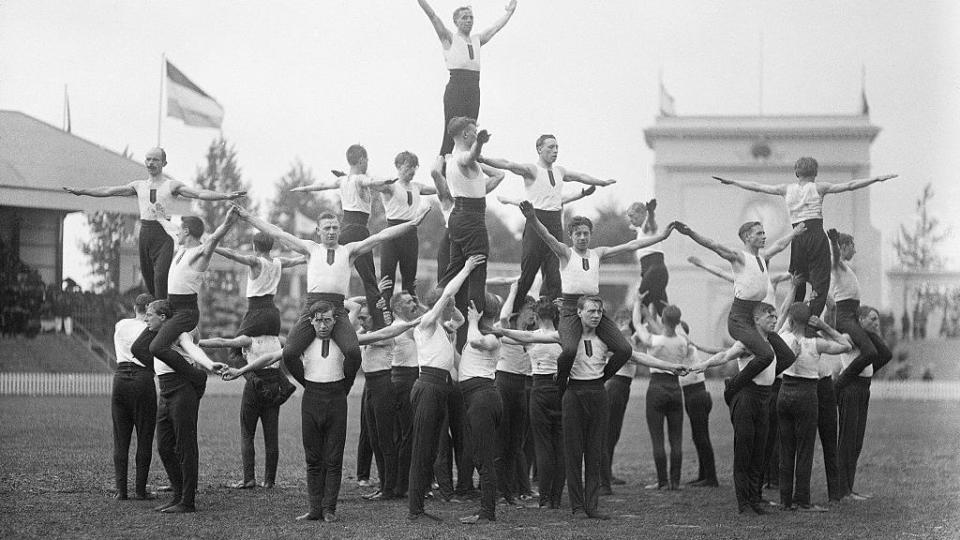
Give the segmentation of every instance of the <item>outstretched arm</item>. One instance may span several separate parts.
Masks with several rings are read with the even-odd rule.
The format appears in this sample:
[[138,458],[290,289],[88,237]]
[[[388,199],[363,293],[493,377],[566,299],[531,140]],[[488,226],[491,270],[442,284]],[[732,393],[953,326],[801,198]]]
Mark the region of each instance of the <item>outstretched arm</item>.
[[639,364],[649,367],[670,371],[679,375],[684,374],[688,371],[686,367],[682,365],[664,361],[642,352],[636,351],[632,352],[631,360]]
[[600,179],[585,173],[564,169],[563,172],[563,182],[577,182],[593,186],[608,186],[617,182],[613,179],[605,179],[607,180]]
[[238,211],[240,218],[246,221],[255,228],[288,245],[295,251],[304,255],[309,256],[310,252],[310,247],[313,242],[299,238],[291,234],[284,231],[275,225],[268,223],[260,218],[241,208]]
[[282,350],[278,350],[261,355],[241,368],[227,368],[222,371],[222,375],[223,379],[228,381],[238,378],[244,374],[256,370],[265,368],[281,360],[283,352]]
[[222,337],[208,338],[199,340],[199,346],[203,348],[227,348],[246,347],[252,344],[252,338],[245,335],[242,335],[231,338],[220,338]]
[[399,320],[392,324],[372,332],[358,334],[358,340],[360,345],[368,345],[396,337],[421,323],[421,318],[417,318],[410,321]]
[[477,267],[487,261],[484,255],[473,255],[467,259],[463,267],[446,285],[440,297],[433,307],[424,314],[421,319],[421,330],[425,331],[429,328],[434,328],[442,314],[447,304],[457,293],[471,272]]
[[741,255],[737,252],[726,247],[711,239],[707,238],[692,230],[686,224],[675,222],[674,226],[678,232],[689,237],[697,243],[704,247],[713,251],[722,258],[730,262],[743,262]]
[[734,280],[732,273],[723,269],[718,266],[704,262],[696,256],[691,256],[686,259],[692,264],[704,270],[713,275],[732,283]]
[[505,172],[483,164],[480,164],[480,168],[487,177],[486,181],[485,190],[486,194],[488,194],[497,188],[504,179],[505,177]]
[[191,334],[184,332],[179,335],[178,342],[181,347],[194,361],[208,370],[218,374],[229,366],[223,363],[212,361],[202,349],[195,343]]
[[762,184],[754,182],[740,181],[727,179],[716,176],[711,177],[719,181],[723,184],[728,185],[733,185],[742,189],[755,192],[782,196],[786,194],[786,190],[787,184],[780,184],[776,185]]
[[469,151],[460,153],[456,159],[456,165],[466,168],[471,168],[473,164],[477,162],[482,152],[483,145],[489,141],[490,135],[488,131],[484,129],[478,132],[474,142]]
[[484,164],[496,169],[505,170],[509,171],[526,179],[533,180],[536,176],[536,167],[531,164],[525,164],[513,162],[506,159],[489,157],[490,156],[480,156],[477,161],[481,164]]
[[280,261],[282,269],[288,268],[296,266],[305,264],[308,262],[307,257],[303,256],[299,256],[295,257],[277,257]]
[[570,203],[576,201],[593,194],[596,190],[596,186],[590,186],[590,187],[581,189],[573,193],[569,193],[562,196],[562,204]]
[[256,256],[239,252],[228,248],[217,246],[214,251],[214,252],[230,260],[243,264],[251,268],[256,268],[261,264]]
[[171,187],[171,192],[175,195],[184,196],[182,197],[209,201],[232,200],[245,196],[247,192],[245,190],[239,191],[234,191],[222,193],[206,189],[192,188],[178,181],[173,181],[175,182]]
[[840,333],[818,317],[812,315],[808,324],[817,328],[824,337],[817,339],[817,352],[829,354],[842,354],[851,351],[853,346],[849,338]]
[[806,228],[805,224],[802,222],[796,225],[788,234],[774,242],[770,247],[761,251],[760,255],[767,261],[780,252],[787,248],[795,237],[805,232]]
[[700,362],[693,364],[690,368],[691,371],[704,371],[709,368],[722,365],[738,357],[747,350],[741,342],[737,341],[730,348],[720,351],[709,358]]
[[67,192],[77,196],[107,197],[124,196],[132,196],[136,195],[136,191],[132,184],[117,186],[110,186],[91,188],[73,188],[64,186],[62,189]]
[[817,187],[821,195],[846,192],[861,189],[873,184],[896,178],[899,175],[884,175],[862,179],[857,179],[841,183],[817,183]]
[[520,343],[532,344],[537,343],[560,343],[559,332],[555,331],[547,332],[539,332],[525,331],[506,328],[499,328],[496,331],[506,337]]
[[520,209],[528,222],[532,223],[534,229],[543,241],[560,260],[562,266],[570,259],[570,248],[555,238],[538,219],[532,204],[528,201],[524,201],[520,203]]
[[667,227],[661,233],[654,236],[648,237],[637,238],[628,242],[615,246],[609,247],[598,247],[596,249],[601,260],[611,257],[624,252],[630,252],[650,246],[663,241],[670,235],[673,230],[673,223]]
[[438,156],[431,170],[431,177],[433,180],[437,193],[438,198],[442,205],[445,201],[449,202],[452,201],[452,196],[445,178],[442,171],[445,163],[445,156]]
[[198,270],[205,271],[211,258],[219,244],[226,235],[239,219],[238,207],[232,206],[228,212],[223,222],[205,241],[203,245],[203,250],[199,258],[199,265]]
[[423,220],[430,210],[430,206],[425,206],[420,209],[419,215],[412,220],[396,225],[385,228],[376,234],[369,237],[359,242],[351,244],[355,248],[350,252],[351,262],[359,256],[370,251],[384,242],[398,238],[403,235],[416,228]]
[[339,189],[341,185],[341,177],[336,177],[332,179],[321,180],[309,185],[296,187],[289,190],[291,192],[309,192]]
[[479,36],[481,46],[485,44],[504,27],[513,15],[517,5],[517,0],[510,0],[508,4],[505,7],[506,13],[489,28],[481,33]]
[[437,15],[433,9],[426,0],[418,0],[418,4],[425,13],[433,26],[444,48],[448,48],[451,44],[452,38],[450,31],[445,26],[442,21]]

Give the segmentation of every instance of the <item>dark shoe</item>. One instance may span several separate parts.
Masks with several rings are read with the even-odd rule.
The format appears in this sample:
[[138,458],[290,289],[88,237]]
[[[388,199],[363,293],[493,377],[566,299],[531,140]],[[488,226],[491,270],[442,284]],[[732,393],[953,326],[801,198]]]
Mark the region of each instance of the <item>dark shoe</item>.
[[251,489],[256,488],[257,484],[255,480],[249,480],[245,481],[239,481],[229,485],[230,489]]
[[295,519],[298,521],[317,521],[323,519],[323,515],[320,513],[316,513],[312,511],[305,514],[296,517]]
[[613,476],[611,476],[611,484],[614,485],[624,485],[627,483],[626,480]]
[[459,522],[463,524],[485,524],[490,523],[495,521],[495,519],[491,519],[487,517],[478,514],[474,515],[465,517],[459,519]]
[[127,493],[120,493],[118,492],[113,495],[114,499],[119,501],[128,500],[128,496]]
[[323,521],[326,523],[333,523],[339,521],[339,519],[335,513],[333,512],[327,512],[323,514]]
[[670,491],[678,491],[682,489],[678,483],[671,482],[667,488],[666,489]]
[[604,496],[609,496],[613,495],[612,487],[608,486],[601,486],[599,489],[599,495]]
[[153,500],[157,498],[155,494],[147,492],[145,493],[140,493],[136,494],[133,498],[135,500]]
[[827,512],[828,510],[818,505],[812,504],[801,504],[797,505],[797,512],[814,513],[818,513]]
[[591,512],[586,512],[586,517],[590,519],[603,520],[609,520],[610,516],[606,514],[596,511]]
[[265,481],[258,485],[265,489],[271,489],[275,487],[275,483],[271,481],[270,482],[266,481]]
[[666,484],[662,484],[658,482],[656,483],[648,484],[644,486],[645,491],[646,490],[658,490],[663,488],[666,487]]
[[407,517],[409,521],[426,520],[432,520],[438,522],[442,522],[442,519],[439,517],[426,512],[420,512],[418,513],[409,513]]
[[195,505],[189,505],[182,503],[180,503],[161,510],[161,513],[173,514],[188,513],[192,513],[196,511]]
[[702,478],[696,478],[698,479],[691,480],[687,482],[686,481],[686,485],[691,486],[696,486],[702,483],[705,480]]
[[753,512],[759,515],[765,515],[769,512],[759,503],[750,503],[749,506]]
[[713,487],[711,488],[719,487],[719,483],[716,479],[708,480],[705,479],[695,483],[691,484],[694,487]]
[[154,511],[161,512],[167,508],[178,505],[182,501],[178,498],[176,498],[171,500],[157,506],[153,508]]

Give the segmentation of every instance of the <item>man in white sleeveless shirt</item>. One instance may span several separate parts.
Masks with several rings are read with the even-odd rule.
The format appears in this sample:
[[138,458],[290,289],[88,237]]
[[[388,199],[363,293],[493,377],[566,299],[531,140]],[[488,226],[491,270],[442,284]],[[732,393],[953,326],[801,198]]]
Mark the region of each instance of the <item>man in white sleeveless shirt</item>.
[[163,174],[163,169],[167,163],[165,150],[157,147],[146,151],[145,162],[149,178],[145,180],[137,180],[124,185],[100,187],[90,189],[63,187],[70,194],[96,197],[137,196],[140,214],[140,228],[138,244],[140,268],[144,283],[149,293],[158,299],[167,298],[168,274],[174,251],[174,242],[163,226],[169,223],[171,217],[169,207],[175,197],[180,196],[187,198],[212,201],[236,199],[245,195],[245,191],[221,193],[205,189],[192,188]]
[[[517,163],[502,159],[481,156],[479,162],[501,169],[507,170],[523,178],[526,194],[525,199],[532,203],[539,220],[558,241],[563,241],[562,209],[564,203],[579,199],[588,194],[592,194],[596,186],[608,186],[617,182],[612,179],[603,180],[584,173],[577,172],[556,164],[559,148],[556,136],[551,134],[543,134],[536,139],[537,163]],[[555,299],[561,295],[559,262],[556,256],[533,229],[528,221],[522,239],[521,273],[518,283],[518,292],[511,313],[519,312],[521,303],[526,296],[538,271],[543,275],[540,295]],[[588,185],[589,189],[580,190],[577,196],[563,196],[564,182],[577,182]],[[506,199],[501,198],[501,202],[512,202]]]
[[[785,198],[792,225],[806,224],[806,231],[793,238],[789,270],[791,274],[798,274],[811,285],[815,295],[810,301],[811,312],[819,316],[824,308],[830,283],[830,247],[823,226],[822,199],[828,194],[852,191],[894,178],[899,175],[886,175],[837,183],[817,182],[818,164],[813,157],[800,157],[795,164],[797,183],[783,184],[765,184],[712,177],[724,184],[733,185],[749,191],[781,196]],[[795,301],[804,301],[807,287],[800,286],[795,293]]]

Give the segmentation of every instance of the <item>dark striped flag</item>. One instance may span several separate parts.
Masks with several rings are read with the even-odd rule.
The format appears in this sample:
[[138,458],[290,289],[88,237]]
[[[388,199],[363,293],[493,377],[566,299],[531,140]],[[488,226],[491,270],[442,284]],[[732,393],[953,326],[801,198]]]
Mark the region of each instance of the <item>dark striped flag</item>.
[[170,62],[166,60],[167,106],[167,116],[179,118],[188,126],[220,128],[224,117],[224,109],[216,100],[201,89]]

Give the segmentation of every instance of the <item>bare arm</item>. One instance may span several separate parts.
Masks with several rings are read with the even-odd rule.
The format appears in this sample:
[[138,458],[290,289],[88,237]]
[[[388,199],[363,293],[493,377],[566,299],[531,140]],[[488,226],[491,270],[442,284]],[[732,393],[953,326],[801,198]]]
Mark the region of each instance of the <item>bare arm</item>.
[[244,209],[239,210],[240,217],[246,221],[255,228],[288,245],[295,251],[304,255],[309,256],[310,252],[310,247],[313,242],[299,238],[291,234],[284,231],[275,225],[271,224],[252,214]]
[[616,183],[616,180],[612,179],[603,180],[585,173],[564,169],[563,170],[563,181],[566,182],[572,182],[571,181],[594,186],[608,186]]
[[518,290],[518,282],[514,280],[511,284],[508,295],[502,304],[501,310],[499,314],[499,320],[502,326],[506,326],[508,325],[513,306],[514,305]]
[[485,188],[487,194],[495,190],[504,179],[506,174],[502,171],[483,164],[480,164],[481,169],[486,176],[487,176]]
[[732,273],[723,269],[718,266],[704,262],[696,256],[691,256],[686,259],[692,264],[704,270],[713,275],[732,283],[734,280]]
[[252,338],[244,335],[231,338],[221,338],[221,337],[202,339],[199,342],[199,346],[203,348],[226,348],[245,347],[252,344]]
[[218,245],[238,220],[239,216],[236,206],[232,206],[228,212],[224,220],[210,236],[205,241],[203,245],[203,250],[199,258],[200,266],[199,271],[205,271],[214,252]]
[[487,143],[490,138],[490,134],[485,129],[479,131],[476,136],[475,140],[469,151],[460,153],[455,161],[458,166],[465,168],[471,168],[475,162],[476,164],[482,152],[483,145]]
[[480,332],[478,324],[481,315],[477,310],[472,300],[468,307],[468,326],[467,343],[473,348],[484,351],[492,351],[497,349],[500,345],[499,340],[496,336],[491,334],[485,335]]
[[358,256],[370,251],[375,247],[387,241],[400,237],[418,226],[423,220],[430,210],[430,206],[425,206],[420,210],[420,214],[412,220],[399,224],[385,228],[378,233],[356,243],[350,244],[353,248],[350,254],[351,264]]
[[513,162],[506,159],[483,156],[479,156],[478,162],[489,166],[496,169],[505,170],[509,171],[526,179],[533,180],[536,176],[536,166],[529,164],[525,164]]
[[178,339],[178,343],[189,356],[197,363],[212,372],[218,373],[229,366],[225,364],[212,361],[202,349],[193,341],[193,337],[188,333],[181,333]]
[[341,178],[338,177],[333,179],[322,180],[310,185],[296,187],[289,190],[291,192],[309,192],[331,190],[341,188]]
[[721,351],[709,358],[693,365],[690,368],[691,371],[703,371],[709,368],[722,365],[740,356],[746,350],[742,343],[737,341],[730,348]]
[[760,255],[767,261],[780,252],[787,248],[795,237],[805,232],[806,228],[805,224],[801,222],[795,227],[788,234],[774,242],[770,247],[761,251]]
[[214,252],[226,258],[253,268],[258,268],[260,265],[259,259],[254,255],[247,254],[223,247],[216,247]]
[[209,201],[232,200],[245,196],[247,191],[235,191],[223,193],[205,189],[195,188],[187,186],[181,182],[176,181],[171,187],[171,192],[175,195],[183,196],[184,197]]
[[841,183],[817,183],[818,191],[823,195],[834,193],[839,193],[858,190],[869,186],[875,183],[882,182],[899,177],[897,175],[885,175],[862,179],[857,179]]
[[226,368],[223,375],[224,380],[233,380],[249,372],[265,368],[281,360],[283,352],[282,350],[278,350],[261,355],[241,368]]
[[433,26],[444,48],[448,48],[451,44],[452,38],[450,31],[445,26],[442,21],[437,15],[433,9],[426,0],[418,0],[418,4],[425,13]]
[[300,265],[306,264],[308,261],[307,257],[303,256],[299,256],[295,257],[277,257],[280,261],[282,269],[293,267]]
[[132,184],[117,186],[110,186],[91,188],[73,188],[64,186],[62,189],[67,192],[77,196],[88,196],[101,198],[104,197],[131,196],[136,195],[136,191]]
[[438,195],[438,190],[433,186],[428,186],[421,184],[417,183],[413,185],[417,189],[419,189],[421,195]]
[[443,322],[443,328],[449,333],[455,333],[466,321],[462,313],[457,309],[451,310],[449,319]]
[[504,336],[517,342],[529,344],[540,343],[550,344],[551,343],[560,343],[559,332],[555,331],[547,332],[540,332],[524,331],[506,328],[500,328],[498,331]]
[[674,372],[674,373],[687,371],[684,365],[667,362],[656,358],[648,354],[637,351],[632,352],[631,360],[637,363],[645,366]]
[[755,192],[782,196],[786,194],[786,190],[787,184],[780,184],[776,185],[762,184],[754,182],[740,181],[727,179],[715,176],[711,177],[726,185],[733,185],[742,189]]
[[590,187],[581,189],[573,193],[569,193],[562,196],[562,204],[571,203],[586,197],[593,194],[596,190],[596,186],[590,186]]
[[677,223],[675,227],[677,231],[689,237],[697,243],[706,248],[714,252],[722,258],[732,263],[736,262],[743,263],[741,255],[737,252],[726,247],[711,239],[704,237],[691,229],[686,225],[682,223]]
[[457,293],[471,272],[478,266],[486,262],[486,258],[481,255],[473,255],[467,259],[463,267],[446,285],[440,297],[433,307],[424,314],[421,319],[421,329],[424,330],[435,327],[447,304]]
[[497,33],[505,26],[512,16],[516,8],[517,0],[510,0],[510,1],[505,8],[506,13],[489,28],[479,35],[479,39],[481,46],[489,42],[492,38]]
[[375,331],[362,334],[358,334],[358,340],[360,345],[369,345],[381,341],[393,338],[420,324],[421,320],[419,317],[410,321],[404,321],[400,320],[390,325]]
[[650,246],[663,241],[670,235],[673,230],[672,224],[659,234],[651,237],[637,238],[628,242],[616,246],[608,247],[598,247],[596,249],[601,260],[603,260],[624,252],[630,252]]
[[817,328],[826,339],[822,338],[817,338],[817,352],[829,354],[840,354],[848,352],[853,348],[852,344],[847,337],[840,333],[818,317],[812,315],[808,323]]
[[437,193],[437,195],[441,202],[448,201],[452,201],[452,197],[449,190],[449,187],[442,172],[445,161],[444,156],[438,156],[431,170],[431,174]]
[[535,230],[544,242],[558,257],[562,267],[569,260],[571,251],[570,248],[555,238],[553,236],[539,220],[532,205],[529,201],[523,201],[520,205],[521,210],[528,222],[531,222]]

